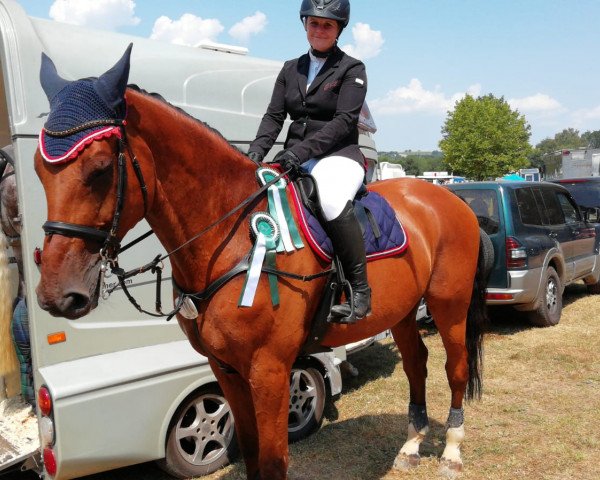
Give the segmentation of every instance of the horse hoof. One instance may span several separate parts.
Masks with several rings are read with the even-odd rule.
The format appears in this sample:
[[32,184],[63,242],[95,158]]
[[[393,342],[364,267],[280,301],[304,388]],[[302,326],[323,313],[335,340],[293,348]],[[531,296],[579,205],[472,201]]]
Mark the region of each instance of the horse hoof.
[[442,458],[440,461],[439,474],[447,479],[452,480],[456,478],[461,474],[463,466],[462,462],[458,462]]
[[402,453],[395,458],[393,465],[393,468],[397,470],[403,471],[407,471],[414,468],[418,467],[420,463],[420,456],[417,454],[411,454],[409,455]]

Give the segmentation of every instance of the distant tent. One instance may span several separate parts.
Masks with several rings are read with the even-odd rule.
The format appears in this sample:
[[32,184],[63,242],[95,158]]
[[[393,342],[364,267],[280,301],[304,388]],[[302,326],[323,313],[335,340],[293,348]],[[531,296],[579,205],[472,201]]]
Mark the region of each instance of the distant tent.
[[502,177],[501,176],[501,180],[508,181],[525,181],[525,179],[519,175],[514,173],[510,174],[508,174]]

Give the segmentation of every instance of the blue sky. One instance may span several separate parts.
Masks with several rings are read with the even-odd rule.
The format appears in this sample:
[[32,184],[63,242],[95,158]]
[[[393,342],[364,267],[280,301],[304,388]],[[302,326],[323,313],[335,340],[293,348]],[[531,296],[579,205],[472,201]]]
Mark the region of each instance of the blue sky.
[[[527,119],[532,129],[531,144],[571,127],[581,131],[600,130],[600,64],[598,60],[600,43],[600,0],[352,0],[350,24],[340,38],[340,47],[365,61],[369,80],[368,102],[378,127],[375,137],[379,150],[436,150],[441,136],[441,129],[448,112],[464,94],[502,96]],[[252,56],[281,60],[295,57],[307,50],[306,38],[298,17],[300,0],[20,0],[21,4],[29,15],[191,45],[203,40],[245,46]]]

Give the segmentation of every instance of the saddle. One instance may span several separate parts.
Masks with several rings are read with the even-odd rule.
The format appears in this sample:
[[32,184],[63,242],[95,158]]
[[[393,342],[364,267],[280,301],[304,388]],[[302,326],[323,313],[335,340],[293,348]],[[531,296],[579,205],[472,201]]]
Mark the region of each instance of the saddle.
[[[405,232],[394,211],[386,200],[376,192],[369,191],[364,184],[357,194],[353,202],[356,215],[361,227],[368,261],[389,257],[403,252],[408,247],[408,240]],[[290,186],[293,201],[299,221],[299,225],[311,247],[319,257],[326,261],[331,261],[334,256],[332,244],[323,227],[324,220],[321,211],[317,186],[312,176],[307,174],[297,178]]]
[[[329,275],[323,295],[314,316],[310,334],[301,351],[305,354],[317,353],[330,350],[321,346],[320,342],[330,324],[328,320],[332,305],[339,303],[344,287],[345,281],[340,263],[334,253],[331,242],[322,226],[324,222],[316,183],[311,175],[306,174],[297,178],[290,187],[300,226],[308,242],[317,255],[327,261],[333,261],[336,270]],[[384,258],[404,252],[408,245],[407,236],[389,203],[379,194],[369,190],[363,185],[353,201],[356,215],[361,227],[368,261]]]

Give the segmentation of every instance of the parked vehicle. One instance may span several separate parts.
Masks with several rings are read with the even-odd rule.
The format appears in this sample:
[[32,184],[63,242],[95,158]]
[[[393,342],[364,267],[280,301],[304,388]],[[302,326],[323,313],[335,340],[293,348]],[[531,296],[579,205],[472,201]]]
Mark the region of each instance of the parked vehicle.
[[562,150],[542,156],[544,179],[548,180],[566,178],[575,178],[593,176],[600,176],[600,149],[588,149],[584,149]]
[[453,184],[448,187],[467,202],[476,214],[481,227],[489,237],[494,247],[495,255],[494,265],[490,275],[487,293],[488,305],[510,305],[519,310],[529,312],[530,321],[537,326],[555,326],[560,320],[562,308],[562,295],[565,285],[581,280],[585,282],[590,293],[600,293],[600,259],[599,255],[600,225],[587,222],[567,189],[556,184],[544,182],[478,182],[463,184]]
[[600,177],[585,177],[583,178],[569,178],[552,180],[552,182],[559,184],[566,188],[571,194],[577,203],[583,211],[588,213],[588,217],[590,221],[599,221],[598,212],[592,209],[600,209]]
[[540,172],[538,168],[526,168],[522,169],[519,169],[518,174],[521,177],[526,181],[539,181],[541,180],[540,176]]
[[[234,448],[234,422],[206,359],[192,349],[176,321],[167,322],[136,312],[119,288],[91,314],[76,321],[51,317],[36,305],[35,287],[40,277],[32,252],[44,244],[42,226],[46,217],[45,195],[32,167],[39,134],[48,115],[48,101],[39,84],[40,59],[43,51],[56,60],[62,77],[72,80],[107,70],[130,42],[134,42],[130,81],[149,91],[158,92],[168,101],[209,124],[245,152],[266,109],[281,63],[237,54],[232,49],[187,47],[28,17],[15,0],[0,0],[0,147],[11,144],[14,148],[24,259],[34,383],[39,403],[33,432],[42,432],[35,447],[22,452],[0,438],[0,470],[16,467],[38,468],[37,457],[42,453],[46,478],[63,479],[79,477],[128,465],[165,458],[161,465],[173,475],[194,476],[205,474],[227,463]],[[346,359],[346,348],[298,358],[290,380],[290,440],[302,438],[319,426],[326,400],[342,391],[339,364]],[[125,270],[146,263],[149,255],[165,252],[157,239],[152,237],[119,256]],[[127,284],[142,306],[154,305],[155,291],[152,274],[143,274]],[[371,118],[360,135],[361,148],[371,171],[377,158]],[[163,272],[163,304],[171,289],[170,266],[166,263]],[[124,244],[150,229],[144,221],[124,239]],[[282,148],[287,128],[283,129],[269,158]],[[194,426],[210,424],[210,442]],[[7,424],[7,409],[0,408],[0,423]],[[105,278],[104,287],[110,287],[115,278]],[[11,271],[17,282],[14,263]]]

